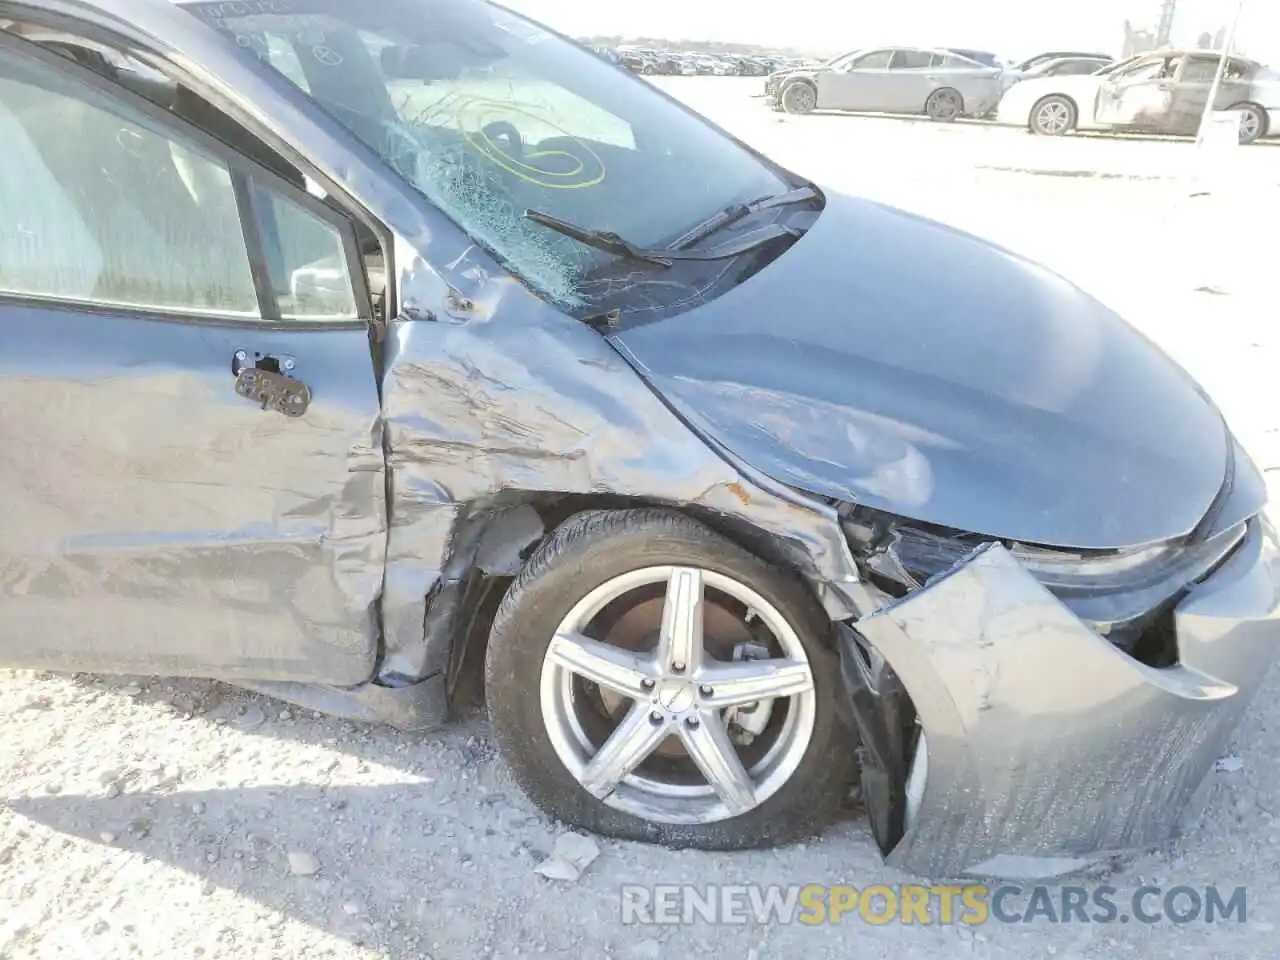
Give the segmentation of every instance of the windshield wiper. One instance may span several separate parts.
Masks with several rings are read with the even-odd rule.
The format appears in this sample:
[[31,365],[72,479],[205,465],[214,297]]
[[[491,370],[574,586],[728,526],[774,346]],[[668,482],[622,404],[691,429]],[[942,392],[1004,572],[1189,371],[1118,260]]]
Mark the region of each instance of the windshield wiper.
[[805,186],[780,194],[764,197],[745,203],[732,204],[691,229],[676,245],[675,249],[686,249],[695,245],[714,233],[759,211],[808,201],[818,196],[818,191],[813,187]]
[[642,249],[637,247],[614,232],[589,229],[538,210],[527,209],[523,212],[525,218],[560,233],[588,246],[624,258],[669,267],[673,264],[670,252]]
[[[589,229],[538,210],[528,209],[523,213],[525,218],[596,249],[624,258],[670,268],[675,261],[710,261],[728,259],[771,241],[786,236],[795,237],[801,234],[797,229],[779,224],[772,224],[710,249],[693,251],[684,249],[689,243],[687,239],[674,248],[646,249],[638,247],[613,232]],[[810,192],[805,196],[799,196],[803,191],[768,199],[779,203],[756,201],[761,205],[729,220],[717,223],[710,233],[759,209],[796,202],[817,194],[807,188]]]

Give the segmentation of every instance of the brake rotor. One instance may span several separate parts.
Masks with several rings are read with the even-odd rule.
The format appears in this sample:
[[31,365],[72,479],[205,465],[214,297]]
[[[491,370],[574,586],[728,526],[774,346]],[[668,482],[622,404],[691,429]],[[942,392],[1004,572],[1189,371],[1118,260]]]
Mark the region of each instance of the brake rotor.
[[[660,594],[636,603],[608,618],[603,631],[597,638],[612,645],[638,652],[656,649],[663,612],[664,596]],[[735,649],[742,645],[755,644],[756,640],[740,613],[727,607],[713,595],[707,595],[703,605],[703,647],[705,656],[728,663],[733,661]],[[625,696],[604,688],[595,688],[604,714],[615,722],[620,721],[631,703]],[[655,756],[674,758],[688,757],[678,737],[668,737],[654,752]],[[602,621],[611,612],[607,610],[602,612]]]

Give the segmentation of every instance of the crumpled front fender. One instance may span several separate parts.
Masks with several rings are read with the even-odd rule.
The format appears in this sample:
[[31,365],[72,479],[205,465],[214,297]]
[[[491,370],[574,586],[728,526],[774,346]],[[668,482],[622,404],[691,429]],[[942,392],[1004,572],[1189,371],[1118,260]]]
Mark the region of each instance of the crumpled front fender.
[[[889,864],[935,878],[971,876],[1049,877],[1076,870],[1107,857],[1160,844],[1176,833],[1194,796],[1280,649],[1280,569],[1274,543],[1255,519],[1245,539],[1226,563],[1182,599],[1173,612],[1179,663],[1159,669],[1143,665],[1101,638],[1044,588],[999,544],[988,545],[924,589],[857,622],[856,629],[876,658],[883,657],[911,698],[922,732],[909,785],[902,769],[887,771],[900,829],[886,853]],[[881,692],[866,690],[867,656],[849,634],[841,641],[856,714]],[[880,753],[892,753],[893,743],[880,743]]]

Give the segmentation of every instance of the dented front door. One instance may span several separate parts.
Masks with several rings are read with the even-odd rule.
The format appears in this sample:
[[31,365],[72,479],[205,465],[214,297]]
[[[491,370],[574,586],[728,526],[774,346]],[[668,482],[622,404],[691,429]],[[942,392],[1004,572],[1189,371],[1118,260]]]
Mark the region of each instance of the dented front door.
[[89,78],[69,61],[0,34],[0,207],[13,228],[0,231],[0,661],[12,666],[356,684],[371,676],[376,653],[373,610],[381,590],[386,523],[379,401],[367,337],[368,298],[346,281],[341,218],[173,118],[158,118],[126,93]]

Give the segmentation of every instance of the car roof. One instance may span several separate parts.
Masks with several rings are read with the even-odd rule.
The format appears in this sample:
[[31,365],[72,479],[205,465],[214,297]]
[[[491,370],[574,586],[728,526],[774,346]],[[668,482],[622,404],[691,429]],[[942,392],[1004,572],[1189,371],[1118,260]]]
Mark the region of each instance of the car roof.
[[[1133,61],[1155,57],[1174,58],[1193,56],[1205,59],[1220,59],[1224,51],[1199,48],[1182,48],[1176,49],[1150,51],[1130,58]],[[1231,53],[1226,56],[1229,60],[1260,69],[1261,64],[1246,57]]]

